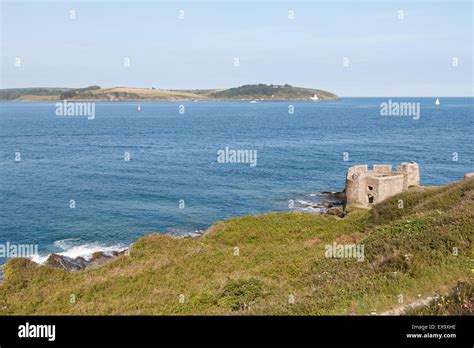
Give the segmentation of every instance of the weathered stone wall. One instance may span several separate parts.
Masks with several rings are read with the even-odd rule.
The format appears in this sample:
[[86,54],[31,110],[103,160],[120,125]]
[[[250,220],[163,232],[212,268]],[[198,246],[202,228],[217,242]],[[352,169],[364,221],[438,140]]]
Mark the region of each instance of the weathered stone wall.
[[365,179],[364,175],[368,170],[368,165],[358,165],[350,168],[347,174],[346,179],[346,200],[353,202],[361,201],[363,198],[363,192],[361,192],[360,188],[363,183]]
[[411,186],[419,186],[420,182],[420,174],[418,164],[415,162],[405,162],[397,166],[397,172],[398,172],[404,175],[405,179],[404,184],[404,190],[406,190]]
[[369,206],[380,202],[390,197],[407,190],[409,186],[415,185],[419,185],[420,181],[419,168],[417,162],[405,162],[397,166],[397,171],[392,171],[392,165],[383,165],[377,164],[373,166],[373,170],[369,170],[367,165],[357,165],[349,168],[346,178],[346,195],[347,205],[355,204],[363,206]]
[[365,179],[365,191],[363,186],[360,191],[364,191],[364,195],[363,199],[358,202],[360,202],[364,205],[366,205],[376,203],[379,199],[380,193],[380,189],[379,180],[376,179],[376,177],[368,176]]
[[378,199],[373,203],[378,203],[388,198],[404,191],[403,189],[404,181],[404,175],[390,175],[390,176],[379,178],[379,194]]
[[388,172],[389,174],[392,170],[392,165],[388,165],[374,164],[373,167],[373,172],[379,172],[383,173]]

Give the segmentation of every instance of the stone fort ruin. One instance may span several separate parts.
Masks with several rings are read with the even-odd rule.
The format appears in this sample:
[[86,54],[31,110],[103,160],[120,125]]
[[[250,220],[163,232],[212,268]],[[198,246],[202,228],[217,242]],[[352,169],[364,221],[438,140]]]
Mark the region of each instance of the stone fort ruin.
[[419,166],[415,161],[401,163],[396,170],[392,172],[392,165],[383,165],[379,164],[373,165],[373,170],[369,170],[367,165],[357,165],[349,168],[346,178],[346,205],[356,205],[365,207],[369,207],[401,192],[407,191],[410,186],[418,186],[420,182]]

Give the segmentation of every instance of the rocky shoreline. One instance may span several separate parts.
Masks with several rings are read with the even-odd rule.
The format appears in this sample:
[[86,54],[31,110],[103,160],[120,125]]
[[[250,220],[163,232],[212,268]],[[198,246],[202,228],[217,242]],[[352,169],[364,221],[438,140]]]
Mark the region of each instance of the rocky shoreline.
[[302,211],[308,211],[314,213],[325,214],[337,216],[340,218],[344,218],[347,214],[345,210],[346,200],[346,196],[344,191],[323,191],[316,194],[310,194],[317,197],[317,202],[305,201],[298,201],[299,204]]
[[[80,256],[73,258],[63,255],[52,253],[48,258],[44,264],[56,268],[69,272],[74,272],[81,271],[87,268],[94,268],[105,264],[115,259],[120,256],[128,254],[130,248],[119,251],[105,252],[101,251],[95,252],[88,258]],[[317,197],[325,199],[314,203],[307,202],[309,203],[305,206],[315,209],[316,213],[336,216],[343,219],[347,214],[345,210],[345,192],[337,192],[323,191],[317,194]],[[202,233],[192,233],[181,237],[186,238],[198,238],[206,231],[202,231]],[[176,234],[170,233],[170,237],[179,237]]]
[[44,264],[55,268],[62,269],[69,272],[78,271],[93,267],[97,267],[102,265],[113,260],[119,256],[127,254],[129,249],[128,248],[122,251],[113,251],[110,253],[106,253],[101,251],[93,253],[89,259],[79,256],[80,257],[73,258],[66,256],[53,253],[48,258]]

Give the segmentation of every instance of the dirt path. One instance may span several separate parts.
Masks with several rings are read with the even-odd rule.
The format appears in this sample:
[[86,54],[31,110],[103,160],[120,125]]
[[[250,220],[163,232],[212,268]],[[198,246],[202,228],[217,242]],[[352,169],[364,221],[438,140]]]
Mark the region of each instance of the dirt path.
[[430,305],[435,299],[435,297],[429,296],[429,297],[416,300],[408,304],[385,311],[379,314],[380,315],[390,316],[391,315],[395,316],[398,315],[403,315],[407,313],[408,311],[416,309]]

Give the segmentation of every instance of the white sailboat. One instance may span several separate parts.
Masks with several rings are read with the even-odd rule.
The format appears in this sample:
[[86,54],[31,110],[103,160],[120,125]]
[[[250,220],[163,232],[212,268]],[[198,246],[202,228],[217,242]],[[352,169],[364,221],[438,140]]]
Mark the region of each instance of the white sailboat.
[[139,111],[141,111],[141,107],[139,104],[137,107],[138,112]]
[[440,105],[439,97],[438,99],[437,97],[435,104],[436,105]]

